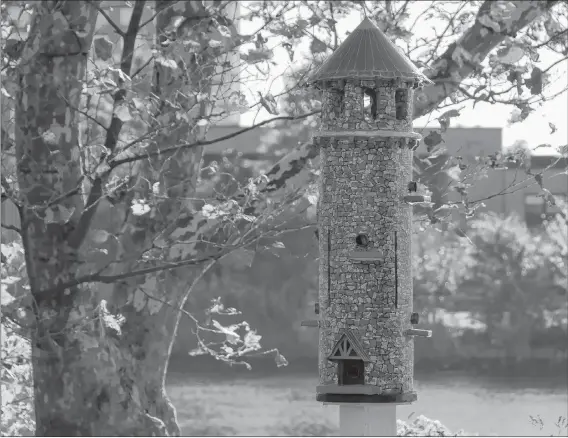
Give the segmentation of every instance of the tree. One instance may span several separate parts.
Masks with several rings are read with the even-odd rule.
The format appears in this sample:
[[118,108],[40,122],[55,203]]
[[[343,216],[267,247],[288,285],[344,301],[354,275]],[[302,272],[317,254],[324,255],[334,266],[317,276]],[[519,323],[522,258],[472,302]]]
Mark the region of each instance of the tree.
[[[220,139],[232,137],[269,122],[313,122],[319,108],[316,93],[299,94],[302,76],[282,96],[299,103],[282,116],[269,89],[258,96],[229,87],[236,80],[246,85],[269,77],[273,53],[268,40],[280,41],[292,60],[302,39],[309,38],[313,59],[304,63],[314,66],[340,41],[335,23],[354,8],[364,8],[393,38],[408,38],[410,2],[258,2],[248,4],[240,17],[230,13],[231,1],[185,2],[161,0],[152,5],[144,1],[124,2],[133,10],[126,30],[117,24],[98,1],[11,3],[31,13],[31,25],[25,41],[13,37],[18,30],[2,2],[3,90],[7,107],[14,104],[15,126],[3,122],[2,137],[17,173],[2,175],[2,202],[14,202],[20,215],[20,227],[7,226],[21,234],[30,289],[25,307],[31,341],[37,435],[179,435],[175,412],[165,393],[164,382],[170,351],[180,316],[189,317],[182,307],[192,287],[212,264],[236,250],[239,257],[248,256],[261,239],[287,231],[281,213],[299,212],[315,201],[310,186],[317,176],[313,166],[319,152],[310,142],[301,145],[257,178],[221,193],[208,192],[208,181],[224,176],[217,166],[201,169],[203,148],[220,140],[207,138],[207,129],[229,115],[251,109],[265,110],[276,117]],[[504,11],[497,2],[433,2],[424,13],[448,22],[445,34],[420,42],[427,50],[423,64],[434,84],[416,95],[415,118],[451,102],[500,99],[504,95],[526,115],[547,88],[546,70],[515,70],[498,52],[519,46],[527,56],[538,50],[556,50],[566,57],[566,46],[556,16],[566,14],[566,4],[551,2],[509,2],[517,9]],[[156,28],[151,55],[136,57],[143,32],[155,17]],[[122,42],[116,46],[106,37],[95,37],[95,23],[102,15]],[[239,21],[261,22],[252,33],[241,32],[235,24]],[[235,329],[218,326],[211,330],[235,342]],[[257,339],[252,335],[242,350],[259,351]],[[443,129],[456,114],[452,109],[439,118]],[[211,351],[227,360],[236,360],[241,353]],[[427,141],[433,153],[442,140],[433,135]],[[502,89],[504,78],[513,78],[515,87]],[[530,87],[531,97],[522,97],[522,84]],[[301,10],[307,15],[291,21],[290,16]],[[545,32],[533,32],[544,23]],[[425,212],[434,223],[434,211]],[[238,52],[241,59],[228,59]]]
[[566,253],[566,231],[562,231],[562,222],[559,215],[547,223],[544,232],[538,233],[532,232],[515,216],[500,218],[488,215],[473,221],[472,239],[475,245],[467,248],[468,256],[472,262],[470,270],[462,276],[455,298],[459,302],[466,303],[473,316],[485,324],[492,345],[503,350],[508,357],[526,357],[530,349],[531,337],[553,325],[558,325],[551,316],[556,312],[566,311],[566,263],[561,261]]

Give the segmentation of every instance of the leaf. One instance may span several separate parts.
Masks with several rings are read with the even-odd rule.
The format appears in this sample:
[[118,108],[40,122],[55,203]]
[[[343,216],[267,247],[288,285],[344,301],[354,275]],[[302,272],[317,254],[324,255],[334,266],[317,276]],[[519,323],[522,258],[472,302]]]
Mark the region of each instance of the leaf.
[[133,299],[133,303],[132,303],[134,307],[138,312],[142,310],[145,306],[147,301],[147,297],[146,296],[140,289],[136,289]]
[[152,276],[147,276],[144,283],[143,282],[142,286],[147,293],[150,294],[157,289],[157,281],[156,277]]
[[439,119],[448,119],[454,117],[458,117],[462,114],[459,112],[465,108],[466,107],[462,107],[458,109],[452,109],[447,111],[440,116]]
[[458,165],[457,165],[450,168],[445,171],[448,176],[452,179],[454,180],[458,180],[460,176],[461,172],[460,166]]
[[195,356],[208,354],[209,352],[201,347],[202,346],[199,346],[193,350],[192,350],[187,353],[191,356]]
[[224,305],[222,304],[221,299],[220,297],[217,298],[212,300],[213,306],[208,309],[206,309],[206,313],[210,314],[215,313],[225,315],[239,315],[242,313],[240,312],[234,308],[229,308],[225,309]]
[[317,205],[318,199],[318,195],[316,194],[308,194],[307,193],[306,198],[310,203],[312,205]]
[[237,327],[233,326],[226,327],[222,325],[217,321],[216,320],[212,320],[212,325],[218,330],[222,333],[226,335],[226,340],[231,344],[235,345],[239,343],[240,341],[240,336],[236,333],[234,331]]
[[160,194],[160,181],[156,182],[152,185],[152,190],[153,194],[157,196],[158,195]]
[[94,51],[97,57],[102,60],[105,61],[109,60],[112,56],[113,49],[114,47],[112,42],[108,40],[109,39],[105,36],[96,38],[93,42]]
[[276,248],[280,248],[284,249],[285,247],[285,246],[282,242],[278,241],[272,244],[272,246]]
[[244,340],[244,344],[245,348],[255,350],[257,350],[261,348],[260,341],[262,337],[261,335],[257,335],[255,331],[251,330],[246,333]]
[[154,61],[161,65],[167,68],[174,69],[174,70],[178,68],[178,67],[177,63],[173,60],[171,59],[167,59],[162,56],[160,56]]
[[288,361],[287,360],[282,354],[278,353],[276,353],[275,358],[275,360],[277,367],[287,366],[288,365]]
[[14,59],[18,58],[20,55],[24,45],[24,41],[17,39],[9,38],[4,43],[3,51],[9,58]]
[[131,101],[136,109],[139,111],[144,111],[146,108],[142,99],[137,97],[133,97]]
[[549,122],[549,126],[551,130],[550,134],[554,134],[557,130],[556,126],[553,123]]
[[543,85],[543,77],[542,70],[537,67],[534,67],[531,73],[530,84],[529,88],[532,95],[537,95],[542,93]]
[[556,148],[556,151],[560,154],[564,156],[568,156],[568,145],[561,145]]
[[7,290],[7,288],[4,284],[4,280],[2,280],[2,286],[0,292],[1,293],[0,298],[2,305],[2,306],[6,306],[15,300],[15,296],[14,298]]
[[232,36],[230,31],[227,27],[223,25],[219,25],[217,28],[217,29],[222,36],[226,38],[231,38]]
[[288,43],[283,43],[282,45],[287,51],[291,62],[292,61],[294,60],[294,52],[292,44]]
[[317,38],[313,38],[310,47],[310,49],[313,54],[322,53],[326,52],[327,48],[327,45],[323,42]]
[[276,115],[278,115],[278,107],[277,103],[275,99],[272,95],[271,93],[267,93],[264,97],[259,91],[258,93],[260,97],[260,102],[263,107],[271,114]]
[[156,313],[163,307],[163,303],[160,301],[155,299],[149,298],[148,299],[147,307],[150,314],[152,315]]
[[133,118],[129,109],[127,105],[119,105],[115,111],[115,115],[123,122],[128,122],[132,120]]
[[502,63],[507,64],[511,64],[511,65],[516,63],[522,59],[525,53],[523,49],[517,45],[513,45],[509,47],[500,48],[497,52],[497,56]]
[[256,36],[255,45],[257,49],[259,49],[268,41],[267,39],[263,37],[261,32],[258,32]]
[[240,58],[251,64],[255,64],[259,62],[270,60],[274,55],[272,51],[268,49],[252,49],[246,54],[242,54]]
[[110,235],[107,231],[103,230],[95,230],[93,234],[93,236],[92,240],[96,243],[102,244],[103,243],[107,241]]
[[131,78],[120,69],[121,68],[108,67],[108,71],[114,74],[117,81],[122,81],[126,83],[127,83],[131,82]]
[[44,222],[47,223],[61,223],[59,222],[67,223],[73,214],[75,210],[74,208],[67,209],[65,206],[58,204],[60,205],[55,205],[46,209],[45,212]]
[[430,131],[430,133],[424,138],[424,142],[427,146],[428,153],[429,152],[431,152],[433,148],[442,142],[443,142],[443,139],[440,133],[436,131]]
[[132,213],[136,216],[141,216],[148,213],[151,209],[149,205],[147,205],[144,201],[138,200],[134,200],[131,206]]
[[217,40],[211,39],[209,42],[209,46],[213,48],[218,48],[223,46],[223,44],[222,42]]

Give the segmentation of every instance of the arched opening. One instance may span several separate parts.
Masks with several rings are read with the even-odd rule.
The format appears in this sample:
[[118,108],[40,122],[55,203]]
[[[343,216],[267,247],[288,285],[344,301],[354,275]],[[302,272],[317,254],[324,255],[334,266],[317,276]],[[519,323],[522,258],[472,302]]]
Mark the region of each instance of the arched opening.
[[369,240],[366,234],[360,234],[356,236],[355,240],[357,245],[361,247],[367,247],[369,243]]
[[395,93],[395,97],[396,119],[399,120],[406,120],[408,116],[408,90],[404,89],[397,89]]
[[363,90],[363,106],[364,114],[365,118],[368,118],[372,120],[375,120],[377,116],[377,97],[375,89],[365,87]]
[[337,362],[338,382],[339,385],[363,385],[365,382],[365,361],[371,361],[365,353],[357,340],[351,332],[344,332],[335,345],[328,359]]
[[339,367],[338,372],[338,385],[360,385],[364,384],[364,364],[363,360],[356,359],[346,360],[340,360],[338,364]]

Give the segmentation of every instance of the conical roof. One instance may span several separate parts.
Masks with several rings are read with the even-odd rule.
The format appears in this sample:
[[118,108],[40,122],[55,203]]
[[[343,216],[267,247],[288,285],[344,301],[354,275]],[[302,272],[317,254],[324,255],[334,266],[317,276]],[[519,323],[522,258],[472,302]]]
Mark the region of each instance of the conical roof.
[[336,79],[356,78],[361,79],[390,78],[416,79],[431,83],[416,67],[387,37],[369,18],[365,18],[360,24],[335,51],[313,75],[310,80],[311,83],[327,80]]

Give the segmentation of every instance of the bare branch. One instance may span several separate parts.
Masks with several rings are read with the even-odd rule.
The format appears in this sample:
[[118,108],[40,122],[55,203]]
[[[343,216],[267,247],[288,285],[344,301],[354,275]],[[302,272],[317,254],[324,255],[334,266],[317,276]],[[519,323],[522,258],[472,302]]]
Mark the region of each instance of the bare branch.
[[[102,196],[103,181],[103,177],[99,176],[94,181],[87,199],[83,213],[76,228],[75,232],[70,235],[68,242],[71,247],[78,248],[82,243],[87,233],[93,217],[96,212],[96,207],[99,200]],[[145,0],[139,0],[135,4],[127,31],[124,35],[124,42],[121,63],[121,70],[125,75],[129,76],[132,64],[135,44],[139,29],[139,25],[143,12],[145,4]],[[117,145],[119,136],[123,123],[116,113],[116,108],[126,98],[126,89],[122,87],[114,93],[113,112],[110,126],[108,127],[105,143],[106,149],[112,153]]]
[[14,231],[19,234],[21,235],[21,229],[13,225],[8,225],[3,223],[2,222],[1,227],[8,230]]
[[131,79],[133,79],[135,77],[154,60],[154,57],[152,55],[146,62],[131,75]]
[[90,4],[97,9],[97,10],[106,20],[113,28],[120,36],[124,38],[125,37],[125,33],[112,19],[100,5],[93,3],[95,2],[89,1]]

